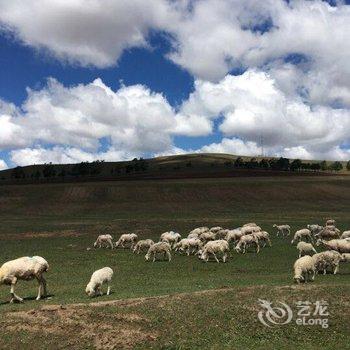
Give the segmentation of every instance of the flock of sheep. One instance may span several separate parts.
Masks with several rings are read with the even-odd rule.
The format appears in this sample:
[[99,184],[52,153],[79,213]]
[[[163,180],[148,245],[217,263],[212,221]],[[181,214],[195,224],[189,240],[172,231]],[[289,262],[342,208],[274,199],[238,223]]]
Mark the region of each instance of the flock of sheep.
[[[195,255],[207,263],[211,257],[217,262],[226,262],[232,246],[237,253],[245,253],[251,248],[257,253],[265,246],[271,246],[270,235],[255,223],[248,223],[239,228],[231,229],[225,229],[221,227],[198,227],[191,231],[186,238],[181,238],[180,234],[173,231],[163,233],[160,237],[160,241],[155,243],[152,239],[138,240],[138,236],[134,233],[121,235],[118,241],[114,244],[112,235],[99,235],[93,246],[97,248],[108,247],[112,249],[116,247],[128,248],[137,254],[146,252],[145,259],[155,261],[159,259],[166,259],[170,262],[172,251],[188,255]],[[316,273],[330,271],[335,274],[339,271],[339,262],[350,262],[350,231],[341,232],[336,228],[334,220],[327,220],[326,226],[309,225],[304,229],[299,230],[295,233],[291,244],[297,243],[296,247],[299,252],[299,256],[294,265],[294,280],[298,283],[314,280]],[[33,257],[24,257],[4,263],[0,268],[0,284],[11,285],[11,302],[23,302],[22,298],[15,294],[15,286],[18,280],[28,280],[37,279],[39,286],[37,300],[47,295],[46,286],[46,281],[43,275],[50,268],[47,262],[43,257],[35,256]],[[86,287],[86,294],[91,297],[103,294],[101,289],[104,284],[108,284],[107,295],[110,295],[110,285],[113,275],[113,270],[109,267],[105,267],[93,273]],[[290,225],[272,225],[277,231],[277,235],[290,236]],[[317,254],[314,243],[318,246],[323,246],[326,250]]]

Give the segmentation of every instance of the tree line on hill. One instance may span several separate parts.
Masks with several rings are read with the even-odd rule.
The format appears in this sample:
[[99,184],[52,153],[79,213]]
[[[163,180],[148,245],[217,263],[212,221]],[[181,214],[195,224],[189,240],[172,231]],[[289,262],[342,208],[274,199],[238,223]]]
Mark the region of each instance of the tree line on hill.
[[[303,162],[299,159],[292,160],[282,157],[278,158],[262,159],[252,158],[248,160],[239,157],[234,160],[224,162],[224,166],[240,169],[255,169],[281,171],[311,171],[315,172],[324,171],[332,171],[337,172],[343,169],[342,163],[338,161],[327,163],[326,161],[314,162]],[[25,178],[40,179],[74,177],[95,176],[102,174],[104,163],[104,159],[91,162],[81,162],[69,167],[56,166],[51,163],[47,164],[40,168],[29,174],[20,166],[11,170],[11,178],[16,179],[23,179]],[[110,169],[110,175],[115,176],[148,171],[149,166],[148,160],[134,158],[132,161],[123,163],[115,167]],[[190,160],[183,167],[190,168],[196,167]],[[346,165],[346,169],[350,172],[350,160]],[[180,169],[180,165],[176,165],[176,170]],[[211,166],[218,165],[212,163]]]

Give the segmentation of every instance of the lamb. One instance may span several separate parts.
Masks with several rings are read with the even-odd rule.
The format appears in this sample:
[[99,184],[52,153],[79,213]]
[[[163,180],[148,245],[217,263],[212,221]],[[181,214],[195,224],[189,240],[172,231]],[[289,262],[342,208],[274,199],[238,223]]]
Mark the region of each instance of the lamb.
[[269,233],[265,231],[259,231],[252,234],[258,239],[259,245],[261,241],[262,244],[263,242],[263,247],[265,247],[267,243],[271,248],[272,245],[269,237]]
[[171,261],[171,255],[170,250],[171,252],[171,247],[169,243],[165,242],[157,242],[150,247],[146,255],[145,256],[146,261],[149,261],[153,256],[153,260],[152,260],[154,263],[157,257],[157,253],[159,256],[160,254],[164,256],[165,257],[167,257],[169,262]]
[[256,253],[259,253],[260,249],[259,243],[257,238],[255,235],[251,234],[243,236],[242,236],[239,241],[235,248],[236,252],[240,253],[241,251],[243,254],[246,253],[247,247],[251,246],[255,246],[256,248]]
[[317,272],[322,271],[324,275],[325,273],[326,275],[327,269],[329,269],[330,268],[334,275],[338,272],[339,268],[339,264],[342,258],[341,254],[335,251],[331,250],[332,251],[327,251],[319,253],[313,255],[312,258],[314,262],[315,269]]
[[134,233],[130,233],[132,234],[122,234],[119,239],[116,243],[115,245],[116,247],[120,246],[123,248],[127,247],[125,245],[125,244],[129,245],[132,250],[133,248],[136,243],[138,236]]
[[168,231],[170,232],[164,232],[160,237],[160,241],[167,242],[169,243],[172,248],[181,238],[181,236],[180,234],[173,231]]
[[281,225],[274,224],[273,227],[277,229],[277,232],[276,234],[278,237],[280,233],[282,237],[285,236],[289,236],[290,234],[290,226],[285,224]]
[[296,248],[299,250],[299,258],[303,255],[312,255],[313,253],[317,253],[317,252],[311,243],[308,243],[301,241],[297,244]]
[[302,229],[295,232],[293,240],[291,241],[291,245],[292,244],[299,241],[304,240],[302,239],[312,242],[313,238],[312,240],[311,231],[308,229]]
[[326,240],[319,239],[316,243],[317,247],[318,246],[322,244],[327,250],[334,250],[339,252],[340,253],[350,253],[350,241],[346,239],[335,239],[328,241],[324,241]]
[[344,231],[340,237],[340,239],[343,239],[350,238],[350,230],[348,231]]
[[305,282],[305,283],[309,280],[313,281],[315,277],[316,271],[313,258],[307,255],[304,256],[299,258],[295,261],[294,266],[294,281],[297,283]]
[[46,281],[43,274],[49,270],[49,265],[47,261],[43,258],[39,256],[35,256],[31,257],[23,257],[4,263],[0,268],[0,284],[11,285],[11,303],[16,301],[23,302],[22,298],[15,294],[15,286],[18,280],[25,280],[27,281],[36,278],[39,284],[38,293],[36,300],[40,300],[42,297],[46,297],[47,293]]
[[212,254],[214,258],[219,264],[219,261],[216,254],[222,254],[222,260],[225,264],[228,255],[229,249],[229,245],[227,241],[223,240],[215,240],[207,243],[204,247],[200,255],[200,257],[203,261],[208,262],[210,254],[211,256]]
[[140,252],[148,250],[154,243],[154,241],[150,239],[144,239],[146,240],[141,240],[136,243],[133,249],[133,253],[141,254],[140,253]]
[[94,248],[98,247],[99,248],[103,247],[105,244],[108,248],[108,245],[112,250],[113,248],[113,238],[111,235],[107,234],[103,235],[99,235],[96,240],[93,246],[94,246]]
[[90,297],[93,297],[98,295],[102,296],[103,294],[101,288],[103,284],[107,283],[108,288],[107,289],[107,295],[110,295],[110,288],[111,290],[110,283],[111,282],[113,275],[113,270],[109,267],[105,267],[103,268],[98,270],[93,273],[89,282],[86,287],[85,293]]

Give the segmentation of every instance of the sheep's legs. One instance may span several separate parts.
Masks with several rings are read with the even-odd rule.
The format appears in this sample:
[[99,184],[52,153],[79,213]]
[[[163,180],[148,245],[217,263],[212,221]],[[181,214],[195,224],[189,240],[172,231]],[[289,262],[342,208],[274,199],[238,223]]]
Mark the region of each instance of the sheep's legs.
[[170,252],[166,252],[168,259],[169,263],[171,260],[171,256]]
[[108,295],[110,295],[110,290],[111,288],[109,284],[108,283],[107,294]]
[[335,268],[334,272],[334,276],[339,270],[339,266],[338,264]]
[[213,253],[215,259],[217,263],[219,263],[219,259],[218,261],[217,257],[215,253]]
[[17,281],[17,280],[11,284],[11,292],[10,290],[11,295],[12,299],[11,297],[10,303],[13,303],[16,299],[19,302],[23,302],[23,299],[19,297],[19,296],[15,294],[15,285]]
[[226,252],[223,256],[223,262],[225,263],[227,258],[227,254]]

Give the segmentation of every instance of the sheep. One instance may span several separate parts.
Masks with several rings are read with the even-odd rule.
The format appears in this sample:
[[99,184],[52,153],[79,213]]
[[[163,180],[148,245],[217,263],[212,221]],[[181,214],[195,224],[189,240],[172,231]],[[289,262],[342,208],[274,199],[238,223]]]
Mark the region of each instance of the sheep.
[[260,249],[259,243],[257,237],[254,235],[250,234],[248,235],[242,236],[239,241],[235,248],[236,252],[238,253],[242,252],[243,254],[246,253],[247,247],[256,245],[255,246],[256,248],[256,253],[259,253]]
[[248,227],[257,226],[257,224],[252,222],[253,223],[247,223],[242,226],[243,227],[247,227],[250,226]]
[[232,230],[228,230],[227,234],[226,235],[225,240],[230,244],[232,241],[235,245],[237,243],[242,236],[243,235],[240,229],[236,229]]
[[216,239],[216,234],[213,232],[209,231],[207,232],[203,232],[199,237],[202,242],[207,243],[209,241],[217,240]]
[[307,228],[310,230],[312,235],[314,236],[320,232],[324,229],[324,227],[317,224],[309,224],[308,223]]
[[96,240],[94,244],[93,243],[94,248],[100,248],[104,246],[105,245],[109,246],[112,250],[113,248],[113,238],[111,235],[107,234],[103,235],[99,235]]
[[304,256],[299,258],[295,261],[294,266],[294,281],[297,283],[305,282],[305,283],[309,280],[313,281],[315,277],[316,271],[313,258],[307,255]]
[[189,233],[187,237],[189,239],[194,239],[199,237],[200,236],[196,233]]
[[49,268],[48,262],[43,258],[39,256],[34,256],[32,257],[23,257],[4,263],[0,268],[0,284],[11,285],[11,292],[10,290],[11,297],[11,303],[16,301],[23,302],[22,298],[15,294],[15,286],[18,280],[25,280],[27,281],[36,278],[39,284],[38,293],[36,300],[40,300],[42,297],[46,297],[47,293],[47,286],[45,278],[43,276],[44,272],[47,272]]
[[339,268],[339,264],[342,258],[341,254],[336,251],[332,250],[331,251],[327,251],[319,253],[313,255],[312,258],[313,259],[316,272],[322,271],[325,276],[326,273],[328,268],[329,269],[330,268],[334,275],[338,272]]
[[181,238],[181,236],[180,234],[173,231],[168,231],[170,232],[165,232],[161,234],[160,239],[160,241],[167,242],[169,243],[172,248]]
[[316,239],[330,239],[339,238],[340,231],[337,229],[332,229],[331,226],[326,226],[324,229],[314,235]]
[[339,252],[340,253],[350,253],[350,241],[346,239],[335,239],[328,241],[324,241],[326,240],[319,239],[316,243],[317,247],[318,246],[322,244],[327,250],[334,250]]
[[204,226],[203,227],[199,227],[194,229],[190,232],[190,234],[194,234],[198,236],[202,233],[205,232],[209,231],[209,228]]
[[283,238],[283,236],[289,236],[290,234],[290,226],[285,224],[281,225],[274,224],[273,227],[274,228],[278,229],[277,230],[276,236],[280,236],[278,235],[281,234]]
[[171,255],[170,250],[171,252],[171,247],[169,243],[165,242],[157,242],[150,247],[146,255],[145,256],[146,261],[149,261],[153,255],[153,260],[151,261],[155,262],[157,255],[157,254],[161,254],[165,257],[167,257],[169,262],[171,261]]
[[350,238],[350,230],[348,231],[344,231],[340,237],[340,239]]
[[215,240],[207,243],[206,244],[201,252],[200,257],[200,259],[206,262],[208,262],[210,254],[211,256],[212,254],[214,258],[219,264],[219,261],[216,254],[221,253],[222,255],[222,260],[225,264],[228,255],[229,249],[229,245],[227,241],[223,240]]
[[148,248],[154,244],[154,241],[150,239],[144,239],[146,240],[141,240],[136,243],[133,249],[133,253],[141,254],[139,253],[141,252],[150,249]]
[[300,241],[304,239],[309,241],[312,242],[313,240],[311,235],[311,231],[308,229],[302,229],[295,232],[294,237],[291,242],[291,244],[295,244],[293,243]]
[[113,270],[109,267],[105,267],[103,268],[98,270],[93,273],[88,284],[87,284],[85,292],[89,297],[93,297],[98,295],[102,296],[103,294],[101,288],[104,283],[107,283],[108,288],[107,289],[107,295],[110,295],[110,288],[111,290],[110,283],[111,282],[113,275]]
[[216,233],[221,230],[223,230],[223,228],[219,226],[215,226],[217,227],[212,227],[211,226],[210,231]]
[[312,253],[317,253],[317,252],[311,243],[308,243],[301,241],[297,244],[296,248],[298,249],[299,253],[299,258],[303,255],[312,255]]
[[335,226],[336,221],[333,219],[328,219],[326,222],[326,226]]
[[264,231],[258,231],[260,232],[255,232],[251,235],[253,235],[258,239],[259,245],[261,241],[262,244],[263,242],[263,247],[265,247],[267,243],[271,248],[272,245],[269,236],[268,232]]
[[261,231],[261,228],[257,226],[244,226],[241,229],[242,236],[243,235],[253,234],[252,233]]
[[130,248],[133,249],[133,248],[136,243],[138,236],[134,233],[130,233],[132,234],[122,234],[119,239],[116,243],[115,246],[117,247],[122,246],[120,247],[125,248],[125,244],[131,245],[130,246]]
[[203,245],[202,241],[198,238],[191,238],[193,239],[189,239],[189,241],[187,255],[196,253],[199,250],[203,247]]
[[189,240],[191,239],[185,238],[183,239],[182,239],[173,246],[175,247],[173,247],[175,251],[179,251],[184,252],[185,250],[187,251],[189,247]]
[[225,239],[227,234],[229,230],[227,229],[222,229],[216,232],[216,238],[217,240],[221,239]]
[[343,253],[341,256],[341,262],[350,262],[350,253]]

